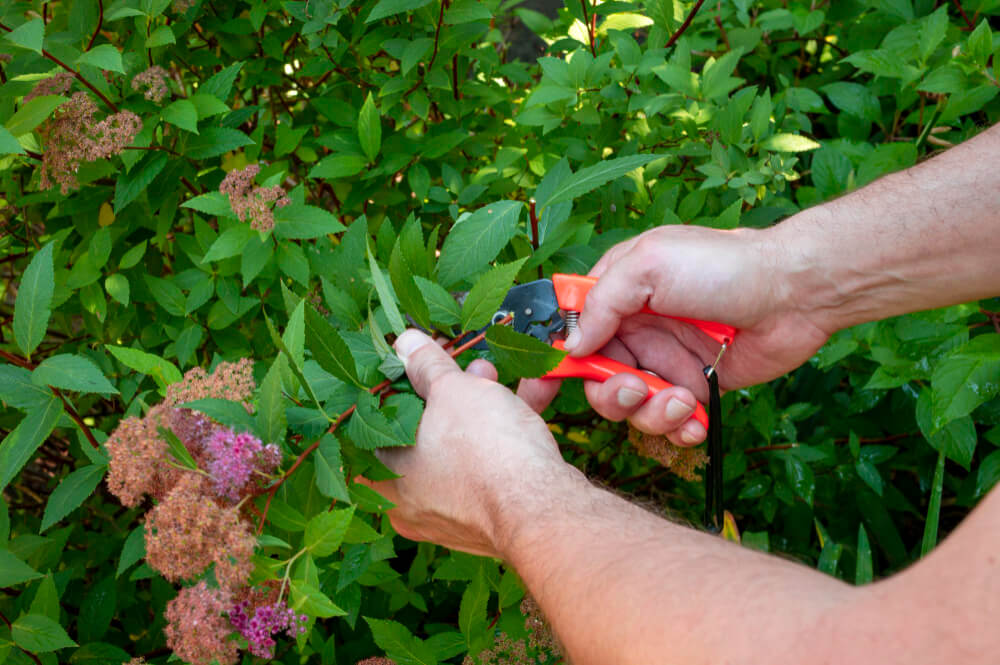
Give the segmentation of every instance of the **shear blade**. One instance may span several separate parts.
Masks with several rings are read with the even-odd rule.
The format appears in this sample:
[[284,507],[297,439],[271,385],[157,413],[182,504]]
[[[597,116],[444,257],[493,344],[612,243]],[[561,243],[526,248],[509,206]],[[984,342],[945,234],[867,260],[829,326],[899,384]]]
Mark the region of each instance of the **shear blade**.
[[[491,325],[498,323],[509,315],[513,315],[512,327],[518,332],[531,335],[547,343],[551,334],[563,328],[564,323],[559,313],[559,308],[552,282],[548,279],[542,279],[512,287],[505,298],[499,310],[494,314]],[[485,340],[472,347],[478,349],[488,349]]]

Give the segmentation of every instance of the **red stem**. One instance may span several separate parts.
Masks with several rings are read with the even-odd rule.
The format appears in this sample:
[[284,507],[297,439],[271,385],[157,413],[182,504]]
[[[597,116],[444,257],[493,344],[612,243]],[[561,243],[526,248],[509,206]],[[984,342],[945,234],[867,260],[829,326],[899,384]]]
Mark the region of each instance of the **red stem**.
[[688,28],[691,24],[695,16],[704,2],[704,0],[698,0],[698,1],[693,8],[677,31],[669,39],[664,48],[671,48],[679,38]]
[[103,0],[98,0],[99,16],[98,24],[95,29],[84,51],[89,51],[92,47],[95,40],[101,29],[103,22]]
[[974,29],[975,25],[966,13],[960,1],[961,0],[954,0],[954,3],[960,14],[966,23],[969,30]]

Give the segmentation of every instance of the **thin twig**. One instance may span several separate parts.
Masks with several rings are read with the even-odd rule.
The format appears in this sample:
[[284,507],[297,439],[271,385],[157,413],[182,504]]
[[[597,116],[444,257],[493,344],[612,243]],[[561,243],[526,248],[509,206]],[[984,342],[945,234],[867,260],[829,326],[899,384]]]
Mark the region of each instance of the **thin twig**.
[[440,9],[435,31],[432,56],[428,64],[424,69],[417,81],[403,96],[404,100],[407,97],[422,84],[427,74],[433,66],[438,54],[439,47],[440,33],[443,22],[444,13],[447,6],[447,0],[441,0]]
[[975,29],[975,26],[971,19],[967,15],[960,1],[961,0],[953,0],[956,7],[967,25],[969,30]]
[[103,21],[103,0],[98,0],[99,16],[97,25],[86,47],[85,51],[89,51],[92,47],[94,42],[102,27]]
[[683,34],[688,28],[704,2],[704,0],[698,0],[693,8],[677,31],[673,34],[663,48],[670,48]]
[[596,52],[594,40],[594,31],[592,27],[587,6],[587,0],[581,0],[581,5],[584,18],[584,23],[587,27],[589,40],[589,44],[592,55],[596,57]]
[[85,423],[79,414],[65,397],[59,389],[53,386],[49,386],[53,393],[62,401],[65,410],[83,433],[93,448],[100,449],[100,445],[97,441],[90,429]]

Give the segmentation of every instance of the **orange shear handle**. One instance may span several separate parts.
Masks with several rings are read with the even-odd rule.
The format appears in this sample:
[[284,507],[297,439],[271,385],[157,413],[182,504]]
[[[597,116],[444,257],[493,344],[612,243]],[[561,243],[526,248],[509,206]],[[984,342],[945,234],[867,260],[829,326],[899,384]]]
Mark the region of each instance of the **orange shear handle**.
[[[626,373],[637,376],[645,382],[648,389],[647,400],[662,390],[672,387],[672,384],[655,375],[624,364],[606,357],[596,354],[580,358],[576,358],[568,355],[552,370],[542,377],[548,379],[581,378],[603,382],[617,374]],[[701,403],[698,403],[692,416],[707,429],[709,424],[706,410]],[[552,343],[555,348],[564,350],[564,341],[557,340]]]

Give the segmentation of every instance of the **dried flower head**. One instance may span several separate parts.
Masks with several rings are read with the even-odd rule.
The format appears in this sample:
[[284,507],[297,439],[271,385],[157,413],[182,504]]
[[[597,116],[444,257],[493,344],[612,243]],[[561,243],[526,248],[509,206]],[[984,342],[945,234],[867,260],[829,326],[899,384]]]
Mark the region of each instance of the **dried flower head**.
[[159,65],[154,65],[138,75],[132,80],[131,85],[133,90],[139,90],[144,89],[144,98],[155,102],[160,102],[168,96],[169,92],[167,83],[168,79],[168,72]]
[[708,457],[702,448],[674,446],[665,436],[646,434],[630,426],[628,437],[641,455],[655,460],[670,470],[680,478],[691,481],[697,481],[701,479],[697,471],[707,463]]
[[306,630],[305,625],[309,618],[303,614],[297,614],[282,601],[253,606],[250,600],[241,600],[229,610],[230,624],[248,641],[248,650],[254,655],[267,659],[274,658],[275,636],[283,632],[290,638],[294,639]]
[[119,111],[98,122],[93,119],[99,109],[85,92],[78,92],[56,109],[52,117],[42,125],[39,131],[45,146],[43,154],[40,186],[44,189],[50,189],[58,185],[63,194],[78,186],[77,173],[81,163],[106,158],[119,153],[131,142],[143,126],[139,117],[130,111]]
[[204,475],[186,472],[168,496],[148,513],[145,530],[146,556],[148,564],[170,581],[190,580],[200,574],[211,564],[215,563],[215,576],[221,587],[235,589],[245,585],[253,567],[251,560],[256,542],[248,524],[241,520],[235,508],[221,507],[210,499],[210,480]]
[[231,604],[231,595],[226,590],[209,588],[203,580],[196,585],[181,590],[176,598],[169,602],[165,614],[168,623],[164,630],[169,648],[184,661],[196,665],[210,665],[217,660],[220,665],[234,665],[238,660],[238,643],[228,638],[233,630],[223,614]]
[[61,95],[68,92],[75,78],[73,74],[64,71],[59,72],[52,76],[41,80],[34,87],[23,99],[23,104],[37,97],[51,95]]
[[174,10],[179,13],[185,13],[189,9],[195,4],[195,0],[174,0],[172,6]]
[[142,657],[135,657],[130,660],[126,665],[147,665],[145,659]]
[[178,480],[182,472],[167,461],[167,444],[157,431],[165,410],[162,406],[156,406],[143,418],[130,417],[121,420],[105,445],[110,455],[109,472],[106,480],[109,491],[117,497],[124,506],[135,507],[146,494],[158,499],[163,499]]
[[356,665],[396,665],[394,661],[388,658],[379,656],[370,657],[356,663]]
[[253,361],[249,359],[242,359],[236,363],[220,362],[210,376],[200,367],[191,368],[184,376],[183,380],[168,387],[164,403],[175,406],[205,398],[216,398],[243,402],[249,408],[249,402],[256,387],[252,374]]
[[551,627],[534,598],[526,594],[521,603],[519,609],[525,617],[525,626],[529,633],[528,646],[539,651],[549,653],[557,659],[562,658],[562,651],[554,634]]
[[219,496],[237,501],[251,489],[251,476],[256,471],[266,474],[272,473],[281,462],[281,452],[277,445],[271,444],[264,446],[258,438],[249,433],[236,433],[229,429],[218,429],[206,444],[209,457],[207,468],[215,484],[215,489]]
[[249,221],[252,228],[259,231],[266,231],[274,228],[273,202],[278,208],[291,203],[281,186],[263,187],[254,187],[254,180],[261,168],[255,164],[240,170],[234,169],[227,174],[220,185],[220,191],[228,196],[231,207],[240,221]]

